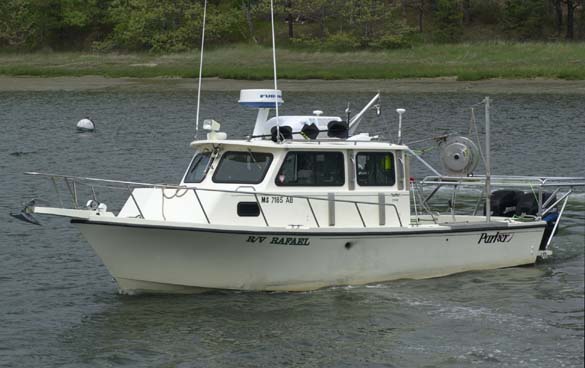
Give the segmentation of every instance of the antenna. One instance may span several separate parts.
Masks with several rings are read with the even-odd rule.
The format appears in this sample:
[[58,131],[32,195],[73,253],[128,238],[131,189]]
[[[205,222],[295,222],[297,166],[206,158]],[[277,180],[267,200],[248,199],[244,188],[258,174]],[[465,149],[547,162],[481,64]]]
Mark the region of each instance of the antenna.
[[204,9],[202,25],[201,47],[200,54],[200,60],[199,75],[197,95],[197,99],[196,122],[196,127],[195,138],[197,138],[199,127],[199,123],[200,101],[201,90],[202,76],[203,56],[205,36],[206,12],[207,4],[207,0],[204,0]]
[[380,95],[379,91],[370,102],[358,113],[349,121],[348,120],[349,126],[349,134],[350,136],[354,134],[354,133],[358,127],[365,113],[378,101],[379,101],[380,96]]
[[273,0],[270,0],[271,19],[272,39],[273,68],[274,80],[274,86],[275,94],[274,98],[276,119],[276,129],[277,139],[279,143],[281,141],[280,132],[279,113],[278,102],[278,98],[277,75],[276,62],[275,43],[275,39],[274,16],[274,9]]
[[490,99],[487,95],[484,100],[485,108],[485,149],[486,153],[485,166],[485,184],[486,202],[485,206],[486,210],[486,222],[489,223],[491,219],[491,169],[490,146]]
[[348,102],[346,107],[345,112],[347,116],[347,121],[349,124],[351,116],[350,102]]
[[397,110],[395,111],[399,114],[399,118],[398,137],[398,144],[402,144],[401,130],[402,128],[402,116],[405,112],[406,110],[402,108],[395,109]]

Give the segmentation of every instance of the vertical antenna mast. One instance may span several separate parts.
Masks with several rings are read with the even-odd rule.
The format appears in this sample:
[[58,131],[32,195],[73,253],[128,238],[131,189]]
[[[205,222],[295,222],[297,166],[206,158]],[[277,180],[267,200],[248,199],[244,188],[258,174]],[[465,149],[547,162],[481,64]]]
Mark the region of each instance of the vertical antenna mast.
[[272,39],[272,49],[273,63],[274,85],[274,97],[276,118],[277,136],[277,141],[280,142],[281,140],[280,136],[279,121],[278,97],[277,76],[276,62],[275,45],[275,39],[274,16],[274,11],[273,0],[270,1],[271,17]]
[[490,222],[491,216],[491,173],[490,140],[490,98],[486,97],[484,101],[485,103],[485,143],[486,159],[485,164],[486,178],[485,182],[486,200],[485,209],[486,207],[486,222]]
[[204,0],[204,10],[203,17],[202,32],[201,41],[200,58],[199,75],[197,95],[197,99],[196,122],[196,126],[195,139],[198,135],[199,123],[200,102],[201,90],[202,76],[203,56],[205,36],[206,15],[207,1],[208,0]]

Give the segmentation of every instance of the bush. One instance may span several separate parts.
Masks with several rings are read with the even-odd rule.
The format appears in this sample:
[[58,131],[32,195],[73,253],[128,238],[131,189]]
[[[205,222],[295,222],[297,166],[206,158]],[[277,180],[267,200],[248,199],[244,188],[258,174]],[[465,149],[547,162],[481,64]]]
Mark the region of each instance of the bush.
[[482,1],[474,2],[471,9],[472,19],[476,20],[484,24],[497,24],[501,19],[502,15],[502,8],[498,0],[484,0]]
[[337,51],[354,51],[355,49],[360,47],[360,40],[352,34],[341,32],[329,35],[323,44],[323,48],[328,50]]
[[376,49],[397,49],[412,48],[412,42],[407,36],[403,35],[384,35],[377,40],[369,44],[369,46]]
[[507,0],[505,4],[502,18],[503,30],[522,40],[537,39],[542,37],[546,18],[545,8],[543,2],[539,0]]
[[99,41],[95,41],[91,43],[90,47],[90,51],[98,53],[105,53],[110,52],[114,49],[114,45],[112,41],[113,40],[107,39],[109,40]]
[[436,42],[443,43],[451,43],[460,41],[463,34],[463,13],[457,0],[438,0],[437,7],[434,19],[433,38]]
[[317,50],[321,49],[322,45],[322,43],[320,39],[308,37],[296,37],[289,40],[291,46],[300,48],[304,49]]

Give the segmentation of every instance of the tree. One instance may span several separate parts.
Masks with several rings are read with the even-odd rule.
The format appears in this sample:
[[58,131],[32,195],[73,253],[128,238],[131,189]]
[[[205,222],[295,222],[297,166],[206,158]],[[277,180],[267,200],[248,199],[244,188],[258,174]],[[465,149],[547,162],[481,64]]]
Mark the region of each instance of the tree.
[[567,18],[566,39],[569,40],[573,40],[574,38],[574,33],[575,13],[575,9],[580,5],[580,1],[578,0],[565,0],[566,5],[567,9]]
[[25,48],[32,38],[35,32],[34,19],[31,15],[29,2],[24,0],[5,0],[0,3],[0,47],[21,48]]
[[245,18],[248,29],[248,36],[254,43],[258,43],[255,34],[255,29],[254,25],[253,16],[254,6],[257,1],[251,0],[242,0],[241,7],[244,13]]
[[426,5],[425,0],[415,0],[409,5],[413,8],[416,9],[418,16],[418,24],[419,32],[422,33],[424,29],[423,28],[423,22],[424,18],[425,8]]
[[585,1],[581,0],[580,9],[580,14],[579,19],[580,23],[579,31],[580,29],[580,35],[581,39],[585,39]]
[[559,36],[562,32],[563,20],[563,0],[552,0],[552,3],[554,10],[555,26],[556,32]]
[[503,21],[503,30],[506,32],[523,40],[541,38],[543,34],[546,15],[544,4],[542,0],[506,0],[504,8]]
[[439,42],[455,42],[459,41],[463,33],[463,13],[457,0],[438,0],[437,9],[434,15],[434,23],[433,38]]
[[285,5],[286,11],[287,9],[287,14],[286,18],[288,26],[288,35],[289,39],[295,38],[294,37],[294,28],[293,23],[294,25],[294,19],[292,13],[292,0],[286,0]]
[[471,23],[471,0],[463,0],[462,4],[464,19],[464,23],[467,25]]

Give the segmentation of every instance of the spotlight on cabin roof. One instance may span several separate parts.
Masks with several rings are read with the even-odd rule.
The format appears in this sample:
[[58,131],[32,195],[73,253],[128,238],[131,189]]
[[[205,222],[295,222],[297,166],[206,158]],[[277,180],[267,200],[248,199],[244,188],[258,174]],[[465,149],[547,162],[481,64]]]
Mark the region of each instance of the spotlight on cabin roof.
[[95,130],[95,126],[94,122],[87,117],[78,121],[77,125],[77,129],[80,131],[85,132],[91,132]]

